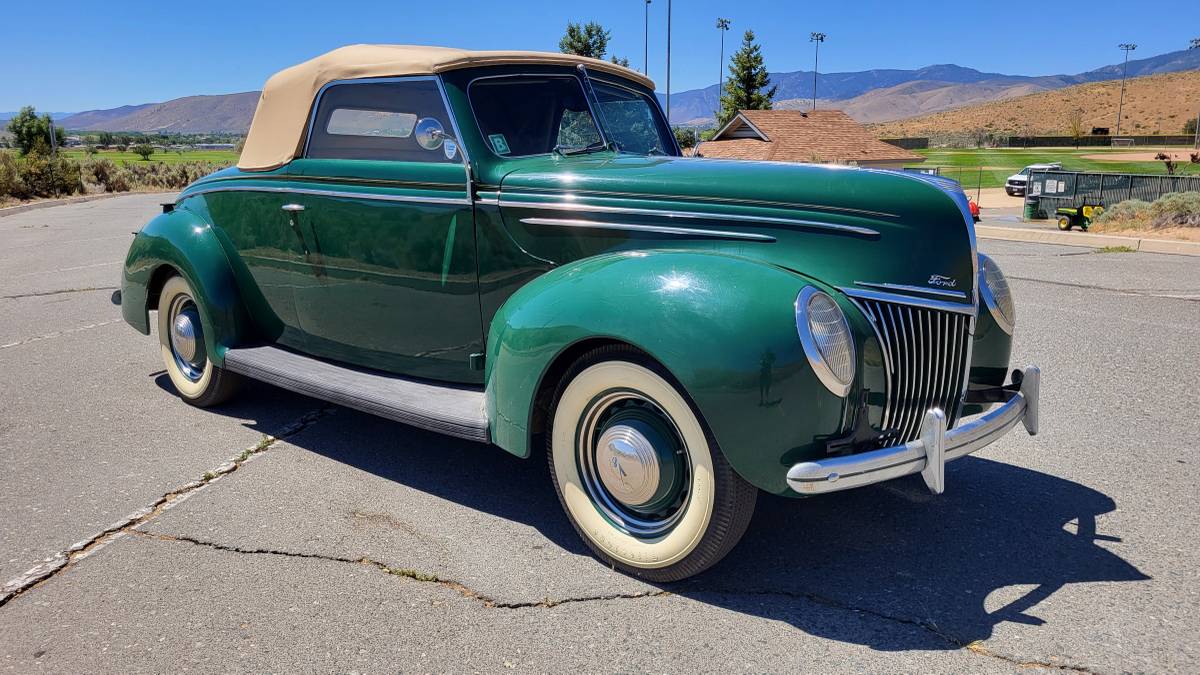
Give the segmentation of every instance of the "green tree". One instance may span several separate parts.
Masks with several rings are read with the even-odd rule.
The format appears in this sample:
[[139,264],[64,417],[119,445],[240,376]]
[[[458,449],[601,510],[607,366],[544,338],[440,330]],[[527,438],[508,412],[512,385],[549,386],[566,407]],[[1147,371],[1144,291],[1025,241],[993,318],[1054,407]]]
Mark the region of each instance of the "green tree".
[[768,72],[764,65],[761,47],[755,43],[754,31],[748,30],[744,34],[740,49],[732,55],[729,67],[729,74],[720,98],[721,108],[717,126],[722,126],[735,116],[739,110],[770,110],[778,86],[771,86]]
[[[25,106],[9,121],[8,130],[13,134],[15,146],[20,150],[22,155],[28,154],[33,148],[37,140],[42,140],[48,147],[50,143],[50,126],[52,121],[48,113],[39,117],[32,106]],[[57,144],[62,146],[65,136],[64,129],[56,126],[55,133]]]
[[99,137],[99,144],[104,147],[111,146],[114,142],[114,135],[110,132],[100,132]]
[[148,161],[150,157],[155,151],[155,147],[147,143],[141,143],[131,148],[132,152],[142,157],[142,161]]
[[607,46],[612,34],[600,24],[595,22],[589,22],[583,25],[573,22],[569,22],[565,33],[559,44],[560,52],[599,59],[603,59],[607,52]]
[[1187,121],[1184,125],[1182,133],[1186,135],[1187,134],[1196,134],[1197,118],[1192,118]]
[[696,130],[689,127],[681,127],[677,126],[672,128],[676,140],[681,149],[688,149],[696,146],[698,141]]
[[628,68],[631,66],[627,57],[619,57],[613,56],[609,59],[612,63]]

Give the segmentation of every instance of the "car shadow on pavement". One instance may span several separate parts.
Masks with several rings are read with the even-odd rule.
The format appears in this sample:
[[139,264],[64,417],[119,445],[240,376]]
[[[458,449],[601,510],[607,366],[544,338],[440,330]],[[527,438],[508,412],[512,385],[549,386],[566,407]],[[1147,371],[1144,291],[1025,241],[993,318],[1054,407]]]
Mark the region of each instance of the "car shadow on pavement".
[[[671,593],[730,610],[788,623],[809,634],[884,650],[953,649],[990,637],[995,626],[1003,622],[1043,626],[1036,606],[1069,583],[1145,581],[1150,578],[1106,547],[1120,544],[1120,537],[1097,531],[1097,517],[1115,510],[1116,502],[1101,492],[1052,475],[978,457],[968,457],[947,466],[946,493],[931,496],[917,476],[805,500],[761,494],[752,524],[740,544],[719,565],[687,581],[659,586]],[[289,443],[385,479],[494,516],[533,527],[555,545],[577,555],[589,553],[563,513],[553,489],[541,448],[525,461],[497,448],[441,436],[341,408],[323,423],[324,433],[305,433],[288,439]],[[858,620],[828,624],[828,613],[811,611],[813,602],[918,626],[926,630],[866,630]],[[287,393],[255,383],[264,389],[249,397],[262,409]],[[213,412],[255,418],[253,409],[241,404]],[[247,425],[270,435],[280,430],[256,423]]]

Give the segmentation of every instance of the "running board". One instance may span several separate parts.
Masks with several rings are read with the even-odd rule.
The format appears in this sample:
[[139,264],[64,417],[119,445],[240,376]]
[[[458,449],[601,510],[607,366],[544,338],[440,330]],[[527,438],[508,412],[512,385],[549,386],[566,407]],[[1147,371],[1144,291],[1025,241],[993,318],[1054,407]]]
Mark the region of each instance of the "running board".
[[271,346],[230,349],[225,354],[225,369],[278,387],[424,429],[483,443],[490,442],[483,390],[454,385],[436,384],[338,365]]

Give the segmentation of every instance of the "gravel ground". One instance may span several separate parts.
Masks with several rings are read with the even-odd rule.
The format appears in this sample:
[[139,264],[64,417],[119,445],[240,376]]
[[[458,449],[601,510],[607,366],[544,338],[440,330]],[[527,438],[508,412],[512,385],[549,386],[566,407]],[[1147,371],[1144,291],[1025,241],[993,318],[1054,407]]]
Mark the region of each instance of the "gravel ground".
[[1195,518],[1200,361],[1200,268],[1194,258],[1149,254],[1098,254],[1082,248],[981,241],[1008,273],[1020,307],[1014,363],[1043,366],[1042,433],[1035,438],[1016,431],[978,455],[947,466],[947,493],[933,498],[915,478],[802,501],[763,497],[745,540],[716,568],[683,584],[649,585],[616,573],[589,557],[561,513],[542,462],[426,433],[261,385],[250,386],[237,401],[212,412],[193,409],[173,397],[154,342],[127,327],[110,301],[130,233],[156,212],[162,195],[140,195],[24,212],[0,219],[0,580],[16,579],[23,591],[0,596],[0,669],[12,671],[321,670],[738,671],[1004,672],[1042,667],[1104,672],[1200,670],[1200,526]]

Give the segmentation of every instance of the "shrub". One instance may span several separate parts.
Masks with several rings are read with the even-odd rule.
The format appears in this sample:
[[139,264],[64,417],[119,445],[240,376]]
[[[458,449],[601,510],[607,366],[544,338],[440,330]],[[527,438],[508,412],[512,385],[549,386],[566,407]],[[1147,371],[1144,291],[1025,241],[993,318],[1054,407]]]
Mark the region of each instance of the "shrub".
[[7,199],[23,199],[28,197],[28,189],[21,175],[18,159],[10,152],[0,152],[0,201]]
[[18,174],[25,187],[23,198],[32,197],[46,197],[70,195],[82,191],[80,164],[73,160],[57,157],[51,158],[36,147],[17,164]]
[[1140,200],[1132,199],[1119,203],[1108,209],[1097,219],[1098,223],[1116,224],[1127,221],[1138,221],[1146,219],[1149,213],[1150,203]]
[[1150,205],[1149,212],[1151,220],[1151,227],[1157,228],[1178,227],[1200,227],[1200,192],[1180,192],[1165,195]]

